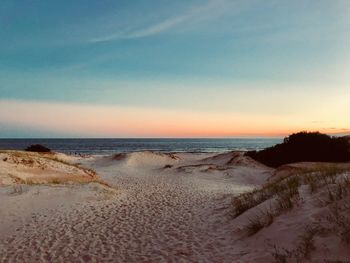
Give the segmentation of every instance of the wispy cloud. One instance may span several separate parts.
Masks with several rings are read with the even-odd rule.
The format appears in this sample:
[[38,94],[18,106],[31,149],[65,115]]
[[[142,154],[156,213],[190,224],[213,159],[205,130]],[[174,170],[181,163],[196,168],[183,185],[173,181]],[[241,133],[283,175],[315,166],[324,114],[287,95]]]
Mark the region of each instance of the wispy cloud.
[[122,33],[120,32],[114,33],[100,37],[94,38],[89,40],[89,42],[95,42],[93,43],[101,42],[105,42],[114,40],[119,39],[126,39],[139,38],[154,35],[168,30],[186,21],[187,20],[187,16],[185,15],[181,16],[172,18],[162,21],[158,23],[142,29],[136,30],[126,33]]
[[233,11],[237,11],[239,6],[240,1],[216,0],[210,0],[203,5],[197,6],[193,6],[189,7],[186,11],[181,14],[176,15],[157,22],[146,27],[140,28],[136,28],[127,30],[127,32],[123,31],[113,32],[109,34],[102,36],[92,38],[88,41],[93,43],[104,42],[121,39],[130,39],[146,37],[162,33],[179,27],[211,19],[221,15],[222,14],[229,11],[232,13]]

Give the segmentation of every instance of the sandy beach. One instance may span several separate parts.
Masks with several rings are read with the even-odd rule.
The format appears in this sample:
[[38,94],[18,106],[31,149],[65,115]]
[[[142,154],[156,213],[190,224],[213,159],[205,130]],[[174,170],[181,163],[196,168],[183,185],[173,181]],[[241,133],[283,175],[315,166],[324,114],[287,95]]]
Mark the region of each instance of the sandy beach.
[[[214,153],[171,153],[141,152],[101,156],[74,157],[62,154],[46,155],[31,153],[5,151],[0,154],[0,262],[282,262],[283,251],[294,251],[286,262],[300,262],[296,249],[300,246],[300,237],[308,224],[317,222],[322,225],[322,216],[329,208],[316,202],[321,198],[322,192],[316,196],[309,193],[305,184],[298,188],[303,201],[288,211],[275,215],[273,221],[253,235],[247,232],[247,224],[266,207],[272,207],[275,198],[270,198],[238,216],[233,216],[232,201],[234,197],[260,187],[271,180],[315,164],[301,164],[275,169],[269,168],[245,156],[242,152]],[[301,262],[319,262],[337,260],[349,263],[350,255],[348,245],[337,235],[326,232],[314,238],[313,247]]]
[[55,0],[0,0],[0,263],[106,263],[350,263],[350,33],[350,0],[288,1],[206,0],[168,1],[146,0]]

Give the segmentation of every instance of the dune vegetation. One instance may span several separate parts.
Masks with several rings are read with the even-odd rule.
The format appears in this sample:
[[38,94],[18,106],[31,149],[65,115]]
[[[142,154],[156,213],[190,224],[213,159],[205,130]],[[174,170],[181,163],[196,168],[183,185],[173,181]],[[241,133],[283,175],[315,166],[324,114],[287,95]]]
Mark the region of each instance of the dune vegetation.
[[[338,247],[350,249],[350,165],[320,165],[316,164],[310,167],[306,167],[286,176],[279,176],[277,172],[268,183],[252,191],[233,197],[231,204],[231,216],[235,219],[243,216],[246,222],[243,228],[247,237],[257,237],[264,228],[267,233],[277,233],[278,225],[273,223],[279,218],[284,218],[285,223],[289,224],[289,232],[297,232],[297,238],[286,236],[282,243],[276,238],[270,244],[273,248],[271,253],[276,262],[302,262],[311,258],[315,259],[331,239]],[[283,247],[294,243],[291,248]]]
[[344,137],[333,137],[317,132],[298,132],[300,133],[292,134],[284,139],[283,143],[265,149],[260,151],[251,151],[247,152],[247,155],[256,160],[270,167],[277,167],[285,164],[299,162],[345,162],[350,161],[350,144],[348,139]]

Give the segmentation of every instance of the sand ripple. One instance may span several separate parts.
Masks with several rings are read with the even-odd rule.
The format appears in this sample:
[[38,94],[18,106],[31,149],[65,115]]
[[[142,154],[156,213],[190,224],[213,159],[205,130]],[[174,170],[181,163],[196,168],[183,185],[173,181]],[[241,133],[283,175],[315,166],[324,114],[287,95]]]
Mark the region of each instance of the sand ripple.
[[[117,197],[107,200],[81,203],[68,210],[53,210],[49,215],[33,214],[32,219],[24,225],[17,229],[16,234],[4,240],[0,247],[0,262],[230,262],[237,257],[237,253],[245,252],[232,250],[233,236],[228,224],[229,220],[226,209],[218,209],[223,203],[224,192],[231,191],[227,184],[217,181],[217,188],[202,187],[204,181],[197,181],[198,176],[183,175],[176,173],[153,172],[139,173],[132,171],[130,173],[110,167],[111,168],[98,170],[100,175],[119,188],[120,193]],[[223,191],[217,191],[221,186]]]

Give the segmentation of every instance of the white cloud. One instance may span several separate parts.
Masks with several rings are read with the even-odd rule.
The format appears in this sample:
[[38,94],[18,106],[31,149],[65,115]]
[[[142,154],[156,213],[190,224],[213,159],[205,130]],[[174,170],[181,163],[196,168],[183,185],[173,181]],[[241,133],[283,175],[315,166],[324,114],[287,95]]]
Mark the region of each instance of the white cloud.
[[138,30],[132,31],[128,33],[119,33],[108,35],[102,37],[91,39],[90,42],[104,42],[113,40],[118,39],[126,39],[139,38],[154,35],[170,29],[184,22],[188,19],[188,15],[182,15],[184,16],[180,16],[172,18],[162,21],[157,24],[152,25],[149,27]]
[[211,0],[200,6],[196,6],[188,8],[186,12],[173,17],[171,17],[159,22],[143,28],[135,28],[128,31],[127,32],[119,30],[118,32],[114,32],[106,35],[93,38],[88,41],[95,43],[99,42],[105,42],[120,39],[129,39],[145,37],[154,35],[174,29],[178,27],[186,24],[186,26],[195,23],[208,20],[219,16],[224,13],[238,11],[239,9],[238,7],[243,5],[238,5],[239,1],[217,0]]

